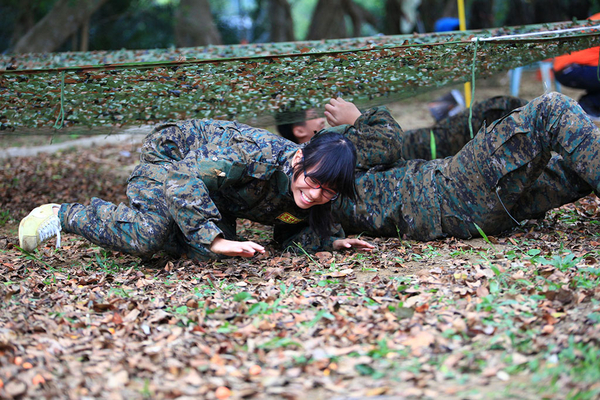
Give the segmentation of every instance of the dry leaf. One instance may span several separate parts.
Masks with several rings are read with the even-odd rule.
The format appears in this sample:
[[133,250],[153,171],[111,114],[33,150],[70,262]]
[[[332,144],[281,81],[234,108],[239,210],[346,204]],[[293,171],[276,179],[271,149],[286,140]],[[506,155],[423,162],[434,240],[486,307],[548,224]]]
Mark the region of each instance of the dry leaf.
[[32,384],[35,385],[39,385],[45,383],[46,381],[42,375],[38,373],[32,379]]
[[224,386],[220,386],[222,387],[218,387],[215,392],[215,397],[220,400],[226,399],[230,397],[231,395],[231,390],[228,388]]

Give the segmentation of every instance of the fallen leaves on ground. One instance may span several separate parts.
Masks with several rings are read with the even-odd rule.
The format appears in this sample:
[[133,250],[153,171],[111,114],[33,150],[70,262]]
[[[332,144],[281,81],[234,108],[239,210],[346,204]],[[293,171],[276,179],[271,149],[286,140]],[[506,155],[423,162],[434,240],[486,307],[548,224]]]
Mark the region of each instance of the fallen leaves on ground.
[[[105,184],[117,181],[113,169],[99,167],[120,153],[107,148],[31,159],[4,160],[0,192],[12,194],[2,203],[13,219],[4,225],[0,239],[0,398],[193,398],[224,399],[259,398],[314,399],[378,396],[399,396],[421,398],[504,398],[516,393],[522,398],[559,398],[599,394],[600,285],[597,248],[599,200],[593,195],[494,241],[453,239],[424,243],[392,238],[369,238],[378,248],[371,254],[321,253],[312,257],[280,252],[268,245],[268,228],[240,220],[239,233],[268,246],[270,257],[202,263],[159,256],[146,260],[100,249],[70,234],[63,238],[64,247],[57,251],[49,243],[32,255],[16,249],[16,223],[29,209],[47,201],[85,201],[94,195],[121,202],[125,186]],[[115,165],[127,166],[132,160],[116,161]],[[85,155],[94,151],[95,161]]]

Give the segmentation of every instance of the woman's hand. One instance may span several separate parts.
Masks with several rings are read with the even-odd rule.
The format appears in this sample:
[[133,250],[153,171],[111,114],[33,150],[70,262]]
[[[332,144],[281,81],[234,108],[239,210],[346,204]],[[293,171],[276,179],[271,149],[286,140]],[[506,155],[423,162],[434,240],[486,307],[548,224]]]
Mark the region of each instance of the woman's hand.
[[333,246],[334,250],[340,250],[353,248],[358,251],[371,251],[375,247],[366,241],[354,238],[347,238],[345,239],[338,239],[333,242]]
[[257,253],[265,253],[264,247],[251,241],[246,241],[244,242],[228,240],[218,235],[212,242],[210,248],[211,251],[217,254],[222,254],[228,256],[234,256],[251,257]]
[[330,100],[329,104],[325,104],[325,110],[324,114],[330,126],[332,127],[345,124],[353,125],[356,120],[361,116],[361,112],[353,103],[345,101],[341,98],[335,98]]

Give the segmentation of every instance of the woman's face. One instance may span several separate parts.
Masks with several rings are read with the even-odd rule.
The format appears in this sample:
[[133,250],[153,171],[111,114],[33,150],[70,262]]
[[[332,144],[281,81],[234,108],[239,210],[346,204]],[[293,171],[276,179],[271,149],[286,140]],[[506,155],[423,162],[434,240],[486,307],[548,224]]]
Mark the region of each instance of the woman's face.
[[[316,205],[323,205],[331,200],[325,196],[322,188],[314,188],[308,185],[305,179],[305,173],[310,175],[310,170],[308,170],[299,174],[296,178],[292,178],[291,187],[291,191],[295,202],[298,207],[302,209],[307,209]],[[300,161],[302,157],[302,151],[298,150],[293,160],[294,160],[293,165]]]

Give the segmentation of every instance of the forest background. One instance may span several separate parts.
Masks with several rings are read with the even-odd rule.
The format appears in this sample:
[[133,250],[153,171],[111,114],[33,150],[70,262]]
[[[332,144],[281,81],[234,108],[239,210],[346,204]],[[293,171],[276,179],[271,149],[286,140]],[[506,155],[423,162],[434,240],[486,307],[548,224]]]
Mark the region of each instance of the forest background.
[[[458,17],[457,0],[78,0],[5,0],[0,3],[0,52],[9,53],[166,48],[245,43],[254,43],[358,37],[379,34],[421,33],[434,31],[435,22],[442,17]],[[583,19],[600,10],[600,0],[465,0],[467,29],[476,29],[569,20],[573,18]]]

